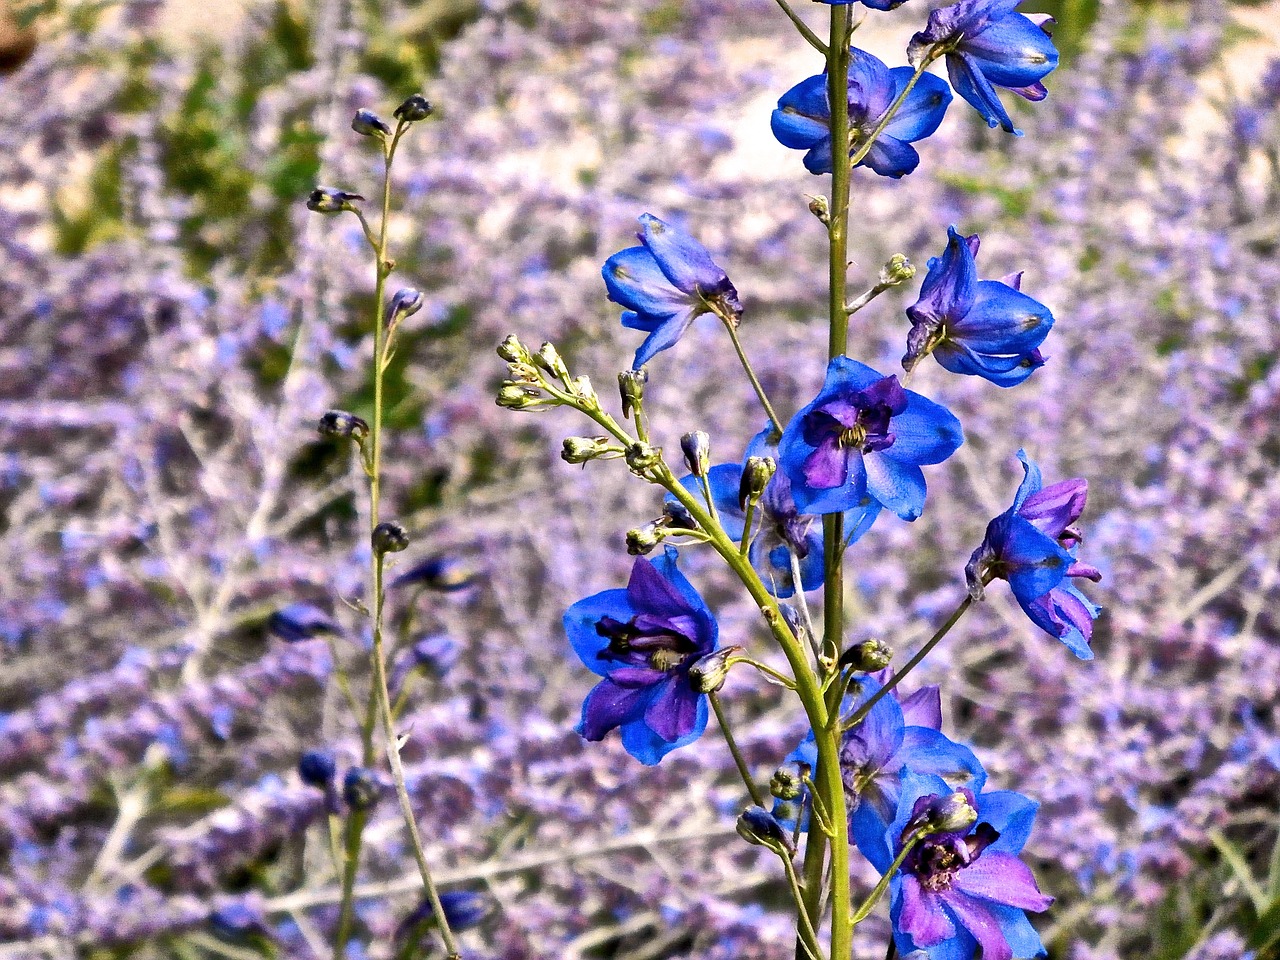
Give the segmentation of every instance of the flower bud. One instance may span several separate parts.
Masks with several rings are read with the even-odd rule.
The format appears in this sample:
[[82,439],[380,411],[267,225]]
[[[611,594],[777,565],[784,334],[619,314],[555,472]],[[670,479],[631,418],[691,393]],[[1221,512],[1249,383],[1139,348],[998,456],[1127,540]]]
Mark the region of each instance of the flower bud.
[[516,335],[510,334],[498,345],[497,352],[502,359],[511,363],[523,363],[527,364],[532,362],[532,356]]
[[311,750],[304,753],[301,757],[298,764],[298,773],[303,783],[319,789],[326,790],[331,786],[336,773],[336,763],[334,755],[331,751],[319,750]]
[[462,590],[471,585],[476,580],[476,573],[466,562],[456,557],[447,555],[433,555],[425,558],[415,563],[402,573],[391,583],[391,587],[416,586],[439,592],[454,592]]
[[391,521],[379,523],[374,529],[371,538],[372,548],[375,555],[381,555],[403,551],[409,546],[410,538],[401,524]]
[[770,782],[770,792],[776,798],[783,800],[793,800],[799,798],[804,790],[804,779],[807,774],[807,765],[802,765],[793,761],[784,764],[776,770]]
[[769,482],[776,471],[776,461],[770,457],[751,456],[747,461],[743,469],[738,496],[740,507],[744,508],[749,501],[756,501],[763,493]]
[[422,94],[413,94],[400,104],[392,114],[395,118],[406,123],[420,122],[433,114],[433,106]]
[[348,211],[355,211],[354,202],[366,199],[360,195],[330,188],[318,187],[311,192],[306,202],[308,209],[314,212],[326,214],[333,214]]
[[904,254],[895,254],[882,267],[879,276],[879,286],[884,287],[894,286],[912,279],[916,274],[916,268]]
[[351,128],[360,135],[367,136],[386,136],[391,134],[391,127],[375,113],[367,109],[358,109],[351,122]]
[[790,856],[794,851],[794,845],[791,836],[770,813],[760,806],[751,806],[739,816],[736,826],[738,834],[750,844],[764,846],[781,855]]
[[376,806],[382,793],[382,786],[372,772],[364,768],[357,767],[349,770],[344,777],[342,793],[343,799],[351,811],[367,811]]
[[563,360],[554,346],[549,342],[544,342],[533,358],[534,363],[558,379],[567,380],[569,376],[569,372]]
[[607,436],[599,437],[568,437],[564,439],[561,455],[562,459],[571,464],[583,463],[603,457],[621,452],[621,448],[610,444]]
[[368,423],[360,417],[345,411],[331,410],[322,415],[317,426],[318,433],[322,436],[334,438],[349,438],[354,440],[358,443],[362,443],[369,433]]
[[741,646],[729,646],[715,651],[700,658],[690,667],[688,675],[691,686],[699,693],[712,693],[718,691],[723,685],[731,669],[731,661],[734,655],[741,652]]
[[634,409],[639,408],[643,401],[645,385],[648,380],[648,374],[646,368],[642,367],[638,369],[624,371],[618,374],[618,380],[622,406],[622,411],[624,418],[630,418]]
[[598,398],[588,376],[584,375],[576,378],[572,381],[571,392],[590,403],[596,403]]
[[693,475],[698,478],[704,477],[709,467],[710,453],[710,436],[705,432],[700,430],[687,433],[681,437],[680,442],[686,464]]
[[667,519],[669,526],[690,530],[697,529],[697,523],[693,516],[683,504],[676,500],[670,499],[664,501],[664,515]]
[[824,225],[829,225],[830,221],[830,215],[829,202],[825,196],[810,197],[808,207],[809,211]]
[[626,546],[628,554],[634,556],[647,555],[666,538],[665,518],[648,522],[640,527],[632,529],[626,533]]
[[389,327],[393,327],[406,318],[415,314],[422,308],[424,301],[424,295],[414,288],[403,288],[396,293],[387,308],[386,313],[386,322]]
[[497,402],[499,406],[515,410],[526,410],[542,405],[546,402],[540,393],[515,383],[506,383],[500,390],[497,397]]
[[965,789],[946,795],[931,795],[918,799],[913,808],[911,817],[905,826],[902,835],[904,840],[914,833],[930,834],[939,833],[959,833],[967,831],[978,819],[973,794]]
[[661,449],[644,442],[636,442],[626,452],[625,457],[627,465],[633,472],[640,473],[654,466],[661,460]]
[[892,661],[893,651],[891,647],[879,640],[871,639],[857,644],[847,649],[840,658],[839,664],[851,667],[856,672],[871,673],[885,668]]

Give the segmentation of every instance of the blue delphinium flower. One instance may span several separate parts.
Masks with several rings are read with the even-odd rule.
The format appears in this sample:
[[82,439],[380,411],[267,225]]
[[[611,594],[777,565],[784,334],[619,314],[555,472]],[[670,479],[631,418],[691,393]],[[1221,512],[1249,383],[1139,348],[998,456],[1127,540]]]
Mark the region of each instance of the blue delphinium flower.
[[[783,472],[774,473],[759,502],[753,520],[754,535],[749,550],[749,560],[770,592],[782,600],[792,596],[795,590],[790,554],[794,552],[799,562],[803,590],[808,591],[821,587],[824,580],[824,536],[820,517],[798,511],[791,493],[791,485]],[[742,475],[746,460],[754,456],[776,456],[776,448],[767,442],[773,426],[768,425],[749,444],[742,464],[722,464],[709,468],[707,478],[720,522],[729,538],[739,543],[744,535],[745,509],[739,498]],[[863,502],[845,513],[846,546],[856,542],[873,524],[881,509],[881,504],[865,496]],[[689,474],[680,481],[695,496],[702,497],[701,481]],[[669,503],[676,499],[668,494]]]
[[639,219],[643,229],[637,236],[642,245],[625,249],[609,258],[602,268],[602,274],[611,300],[626,308],[621,317],[623,326],[648,332],[648,336],[635,355],[633,368],[637,370],[659,352],[674,345],[695,317],[716,310],[735,319],[743,312],[736,290],[724,271],[712,259],[706,248],[685,232],[645,212]]
[[1045,362],[1038,349],[1055,321],[1049,309],[1020,291],[1021,272],[998,281],[977,279],[976,254],[979,247],[979,236],[962,237],[953,225],[948,230],[948,245],[942,257],[929,259],[927,274],[916,303],[906,309],[912,323],[902,364],[908,373],[931,352],[942,366],[953,373],[979,376],[1007,388],[1020,383]]
[[799,411],[787,426],[779,445],[780,469],[790,482],[793,499],[800,512],[827,514],[859,508],[868,497],[909,521],[920,517],[927,489],[920,465],[941,463],[963,444],[963,433],[959,422],[947,409],[901,386],[896,376],[885,376],[843,355],[830,361],[824,386],[814,401]]
[[575,652],[588,668],[604,678],[585,698],[579,732],[588,740],[599,741],[613,728],[620,728],[624,749],[645,765],[657,764],[669,751],[695,741],[705,729],[708,713],[706,697],[693,688],[688,668],[717,647],[718,625],[702,598],[677,568],[677,551],[667,546],[663,556],[652,562],[643,557],[636,558],[627,588],[608,590],[577,602],[564,614],[564,627]]
[[[880,175],[899,178],[914,171],[920,157],[910,143],[926,138],[938,129],[952,97],[946,82],[926,72],[918,82],[859,165],[864,164]],[[781,144],[789,148],[806,150],[804,165],[813,175],[832,172],[831,114],[825,73],[800,82],[781,97],[771,119],[772,131]],[[855,48],[851,52],[848,92],[850,139],[848,155],[852,156],[877,126],[909,81],[914,71],[909,67],[889,68],[872,54]]]
[[[986,772],[970,748],[953,742],[932,725],[909,725],[903,704],[891,693],[881,698],[857,727],[843,733],[840,745],[840,762],[851,829],[884,831],[895,816],[903,779],[909,772],[940,776],[954,788],[966,787],[978,792],[986,782]],[[868,675],[856,681],[856,690],[843,701],[842,715],[849,716],[883,687],[880,681]],[[807,764],[811,769],[817,765],[817,749],[812,731],[784,762]],[[923,697],[912,695],[913,720],[930,717],[928,687]],[[774,814],[794,822],[795,808],[779,805]]]
[[284,641],[292,643],[305,641],[321,635],[337,633],[337,626],[328,614],[315,605],[304,603],[293,603],[275,612],[267,619],[267,627],[269,631]]
[[1071,583],[1069,578],[1102,579],[1098,569],[1075,560],[1074,551],[1081,537],[1070,526],[1081,516],[1087,500],[1087,481],[1076,477],[1044,488],[1039,468],[1020,450],[1017,455],[1026,473],[1010,509],[989,523],[983,542],[973,554],[965,570],[971,595],[980,600],[985,580],[992,578],[1006,579],[1018,603],[1035,624],[1064,643],[1079,658],[1089,660],[1094,656],[1090,647],[1093,622],[1102,610],[1091,602]]
[[[450,928],[455,934],[479,926],[493,911],[495,904],[491,896],[476,891],[455,890],[441,892],[439,896],[440,904]],[[434,909],[430,899],[423,899],[404,919],[397,928],[393,943],[403,944],[415,936],[421,936],[436,924]]]
[[1019,135],[994,87],[1004,87],[1030,101],[1041,101],[1048,93],[1040,81],[1057,67],[1059,56],[1046,29],[1052,19],[1041,15],[1024,15],[1014,11],[1022,0],[961,0],[956,4],[933,11],[924,30],[915,34],[909,44],[908,55],[912,64],[918,64],[931,52],[945,52],[949,77],[956,92],[979,112],[991,127],[1000,126],[1007,131]]
[[853,832],[858,849],[883,875],[890,867],[905,842],[920,823],[946,821],[957,804],[952,803],[958,792],[977,815],[976,823],[955,830],[931,833],[916,845],[890,882],[890,914],[899,955],[908,956],[919,949],[930,960],[972,960],[980,946],[983,960],[1039,957],[1045,950],[1025,911],[1042,912],[1054,901],[1040,891],[1029,869],[1017,858],[1030,834],[1038,804],[1013,791],[953,791],[940,777],[908,773],[903,779],[895,818],[886,830],[868,822]]

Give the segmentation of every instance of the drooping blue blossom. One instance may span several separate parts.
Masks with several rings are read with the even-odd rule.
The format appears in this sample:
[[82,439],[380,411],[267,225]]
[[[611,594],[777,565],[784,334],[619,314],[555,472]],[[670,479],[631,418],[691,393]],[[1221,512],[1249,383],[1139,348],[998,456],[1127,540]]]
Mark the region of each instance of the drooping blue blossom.
[[1024,477],[1010,509],[989,522],[983,542],[973,554],[965,570],[970,592],[976,598],[981,598],[985,581],[992,578],[1006,579],[1018,603],[1035,624],[1064,643],[1079,659],[1092,660],[1091,643],[1093,622],[1101,611],[1070,582],[1071,577],[1099,581],[1102,574],[1095,568],[1074,559],[1080,536],[1071,526],[1083,512],[1087,497],[1087,480],[1079,478],[1066,480],[1044,488],[1039,468],[1020,450],[1017,455],[1024,468]]
[[416,562],[393,580],[390,586],[395,587],[411,586],[441,592],[456,592],[467,588],[475,582],[476,573],[466,561],[459,557],[446,554],[428,556]]
[[289,643],[295,643],[311,639],[324,634],[333,634],[337,632],[337,626],[329,615],[317,606],[306,603],[293,603],[275,612],[268,618],[267,627],[272,634]]
[[[937,129],[952,98],[950,89],[942,79],[926,73],[920,79],[859,164],[868,166],[879,175],[898,178],[912,172],[919,164],[919,154],[910,144],[932,135]],[[800,82],[781,97],[770,121],[774,136],[787,148],[806,150],[804,165],[813,175],[832,172],[831,113],[825,72]],[[851,52],[848,92],[850,132],[849,156],[853,155],[876,128],[914,74],[910,67],[889,68],[872,54],[855,48]]]
[[[773,474],[757,506],[752,523],[754,533],[748,553],[750,561],[771,593],[782,599],[791,597],[795,590],[790,554],[794,552],[799,562],[803,590],[808,591],[821,587],[824,579],[824,534],[820,517],[798,511],[791,493],[790,482],[781,470]],[[736,542],[740,542],[744,534],[746,514],[739,496],[743,467],[750,457],[777,456],[776,447],[767,442],[773,428],[769,425],[752,439],[741,464],[721,464],[707,470],[707,479],[720,521],[727,535]],[[882,507],[868,496],[856,507],[845,512],[846,546],[851,545],[870,529]],[[690,474],[680,481],[694,496],[703,496],[700,480]],[[668,502],[675,502],[675,497],[668,495]]]
[[884,830],[869,822],[856,826],[853,834],[859,851],[884,875],[905,843],[921,824],[947,822],[953,809],[955,794],[959,792],[978,815],[972,826],[952,831],[928,833],[907,856],[900,870],[890,879],[890,915],[898,952],[904,957],[921,950],[928,960],[972,960],[980,946],[983,960],[1008,960],[1040,956],[1045,952],[1039,937],[1026,916],[1026,911],[1042,912],[1054,901],[1040,891],[1029,869],[1017,858],[1030,834],[1038,804],[1014,791],[953,791],[939,776],[908,773],[903,779],[894,821]]
[[902,364],[908,373],[930,352],[944,368],[954,373],[979,376],[1005,388],[1021,383],[1045,362],[1038,348],[1053,326],[1054,318],[1046,306],[1020,292],[1021,273],[1015,273],[998,281],[977,279],[976,254],[979,247],[979,236],[962,237],[953,225],[948,230],[948,244],[943,256],[929,259],[928,270],[917,302],[906,309],[912,323]]
[[[476,891],[452,890],[439,893],[440,905],[451,930],[456,933],[471,929],[481,924],[492,912],[495,905],[492,897]],[[404,919],[397,928],[394,939],[395,944],[403,944],[416,934],[420,936],[436,924],[433,906],[429,899],[423,899]]]
[[1048,33],[1052,19],[1043,15],[1024,15],[1014,11],[1022,0],[961,0],[956,4],[932,11],[925,30],[915,34],[909,44],[908,56],[914,66],[932,52],[945,54],[949,77],[956,92],[979,112],[991,127],[999,127],[1020,136],[994,87],[1004,87],[1030,101],[1041,101],[1047,96],[1047,90],[1040,81],[1057,67],[1059,56]]
[[703,600],[677,567],[677,552],[668,546],[663,556],[652,562],[642,556],[636,559],[627,588],[605,591],[575,603],[564,615],[564,627],[575,652],[588,668],[603,678],[585,699],[579,731],[587,740],[600,741],[611,729],[620,728],[623,745],[632,756],[649,766],[658,763],[669,751],[694,741],[705,730],[708,714],[706,697],[693,688],[689,675],[690,666],[717,647],[718,624]]
[[624,327],[646,331],[649,335],[635,354],[633,369],[639,369],[659,352],[674,345],[696,316],[715,310],[735,320],[742,312],[736,289],[702,244],[685,232],[645,212],[639,219],[643,229],[636,235],[642,245],[625,249],[607,259],[601,271],[611,300],[626,308],[620,318]]
[[796,506],[802,512],[826,514],[861,508],[868,497],[908,521],[920,517],[927,489],[921,465],[941,463],[963,444],[963,433],[959,422],[946,408],[902,387],[896,376],[886,376],[843,355],[830,361],[822,390],[812,402],[798,412],[787,426],[779,445],[780,471],[786,474]]
[[[929,774],[942,778],[953,788],[981,789],[986,780],[986,772],[970,748],[953,742],[940,732],[940,709],[936,710],[938,688],[922,688],[900,703],[895,690],[880,698],[858,725],[843,734],[840,745],[840,762],[851,829],[884,831],[895,815],[903,779],[908,773]],[[872,698],[884,685],[873,676],[860,677],[842,704],[842,716],[848,716]],[[817,765],[817,751],[812,730],[784,762],[806,764],[812,769]],[[774,814],[793,821],[796,808],[780,804]]]

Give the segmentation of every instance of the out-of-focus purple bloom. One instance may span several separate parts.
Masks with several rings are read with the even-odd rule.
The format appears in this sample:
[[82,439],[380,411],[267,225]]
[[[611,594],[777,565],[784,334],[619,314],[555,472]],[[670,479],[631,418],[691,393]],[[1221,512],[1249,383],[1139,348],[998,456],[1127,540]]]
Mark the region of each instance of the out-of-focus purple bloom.
[[624,748],[647,766],[658,763],[669,751],[694,741],[705,729],[708,716],[706,697],[693,689],[688,668],[717,647],[718,624],[703,600],[677,567],[677,551],[667,546],[664,556],[652,562],[641,556],[636,559],[627,588],[608,590],[577,602],[564,614],[564,627],[575,652],[587,667],[604,678],[584,701],[579,731],[587,740],[600,741],[613,728],[620,728]]
[[989,522],[983,542],[973,554],[965,570],[971,595],[981,598],[986,578],[1006,579],[1018,603],[1035,624],[1063,642],[1077,657],[1087,660],[1094,656],[1090,647],[1093,623],[1101,610],[1082,594],[1067,578],[1101,579],[1100,571],[1075,559],[1074,552],[1081,536],[1070,527],[1083,513],[1087,497],[1087,480],[1078,478],[1043,487],[1040,469],[1020,450],[1017,455],[1024,468],[1024,478],[1009,510]]
[[[439,894],[440,904],[451,931],[459,932],[479,926],[492,912],[494,907],[493,897],[474,891],[446,891]],[[436,924],[433,907],[429,900],[425,899],[407,915],[397,928],[395,939],[400,944],[415,935],[420,936]]]
[[1048,95],[1041,80],[1057,66],[1059,56],[1046,29],[1053,20],[1043,15],[1028,16],[1014,11],[1022,0],[961,0],[955,4],[931,12],[925,31],[915,34],[909,44],[908,55],[912,64],[918,64],[931,52],[945,54],[951,84],[959,95],[977,109],[991,127],[1000,126],[1007,131],[1019,135],[994,87],[1004,87],[1030,101],[1041,101]]
[[[749,559],[772,594],[783,599],[793,596],[795,589],[790,553],[794,552],[799,562],[803,590],[820,588],[824,579],[823,527],[818,516],[800,513],[795,504],[789,481],[783,472],[777,471],[771,477],[759,502],[753,521],[755,532],[749,550]],[[742,464],[720,464],[707,471],[707,479],[720,521],[727,535],[736,542],[743,538],[746,515],[739,494],[744,464],[750,457],[777,456],[777,449],[767,442],[773,427],[767,426],[750,442]],[[882,506],[868,496],[859,506],[845,512],[846,547],[856,542],[873,524]],[[701,484],[695,476],[683,477],[680,483],[696,496],[702,497]],[[667,502],[678,502],[668,494]]]
[[260,902],[247,902],[242,900],[225,904],[214,909],[209,916],[209,922],[212,929],[221,936],[233,939],[266,932],[267,928],[265,915]]
[[355,767],[347,771],[343,779],[342,792],[343,799],[352,811],[368,811],[377,805],[382,793],[383,785],[372,771],[361,767]]
[[[910,173],[919,165],[919,154],[910,144],[930,136],[939,127],[952,98],[951,91],[942,79],[926,73],[920,79],[859,164],[868,166],[879,175],[898,178]],[[781,97],[770,121],[774,136],[787,148],[806,150],[804,165],[813,175],[832,172],[831,113],[825,72],[800,82]],[[859,149],[912,78],[913,70],[909,67],[889,68],[872,54],[855,48],[852,52],[848,85],[850,133],[849,157]]]
[[690,235],[645,212],[639,219],[643,229],[636,235],[643,245],[625,249],[610,257],[601,270],[611,300],[626,308],[621,317],[622,326],[650,333],[636,354],[632,368],[638,369],[659,352],[674,345],[695,317],[717,309],[734,319],[743,312],[736,290],[724,270],[715,263],[706,249]]
[[303,783],[321,789],[327,789],[331,787],[336,773],[336,762],[333,752],[325,750],[309,750],[302,755],[298,764],[298,773]]
[[1046,306],[1020,292],[1021,272],[996,281],[977,279],[976,255],[979,245],[979,236],[962,237],[953,225],[948,230],[948,244],[943,256],[929,259],[928,270],[917,302],[906,309],[912,324],[902,365],[909,372],[931,352],[942,366],[953,373],[979,376],[1005,388],[1020,383],[1045,362],[1038,349],[1053,325],[1054,318]]
[[890,913],[898,952],[905,957],[919,950],[930,960],[970,960],[980,947],[983,960],[1006,960],[1041,956],[1045,948],[1024,913],[1045,911],[1054,899],[1040,892],[1029,869],[1017,858],[1030,834],[1038,804],[1010,790],[975,795],[962,790],[966,804],[978,812],[976,825],[948,832],[928,832],[935,826],[970,819],[950,816],[963,805],[952,803],[955,792],[936,776],[909,773],[904,776],[895,818],[887,829],[877,830],[867,823],[853,833],[860,852],[884,875],[912,833],[926,832],[890,881]]
[[334,634],[338,632],[337,627],[329,615],[315,605],[304,603],[294,603],[272,614],[266,623],[269,631],[286,642],[294,643],[312,639],[323,634]]
[[959,422],[947,409],[901,386],[896,376],[885,376],[843,355],[830,361],[824,386],[814,401],[799,411],[787,426],[780,443],[780,471],[785,473],[798,510],[824,514],[862,508],[867,497],[909,521],[919,517],[923,509],[927,487],[920,465],[941,463],[963,444],[963,433]]
[[445,554],[426,557],[416,562],[392,581],[392,587],[413,586],[440,592],[453,592],[463,590],[475,582],[476,576],[475,571],[461,558]]

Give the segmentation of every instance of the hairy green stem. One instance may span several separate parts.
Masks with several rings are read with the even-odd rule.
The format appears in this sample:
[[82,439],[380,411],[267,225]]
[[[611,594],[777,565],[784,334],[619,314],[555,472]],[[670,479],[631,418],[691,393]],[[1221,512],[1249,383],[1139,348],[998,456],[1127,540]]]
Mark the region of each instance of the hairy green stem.
[[752,777],[748,766],[739,748],[723,710],[717,692],[709,692],[708,698],[716,717],[722,733],[742,779],[754,803],[758,806],[764,807],[765,799],[758,786]]
[[772,429],[769,441],[775,443],[782,437],[783,425],[770,402],[744,351],[737,332],[736,320],[717,309],[716,314],[720,318],[728,333],[741,364],[756,394],[770,421]]
[[825,58],[828,51],[827,46],[805,23],[786,0],[776,0],[779,6],[807,42]]
[[891,878],[900,868],[920,837],[918,832],[912,835],[889,868],[882,876],[865,901],[849,919],[850,927],[855,926],[864,920],[875,906],[888,888]]

